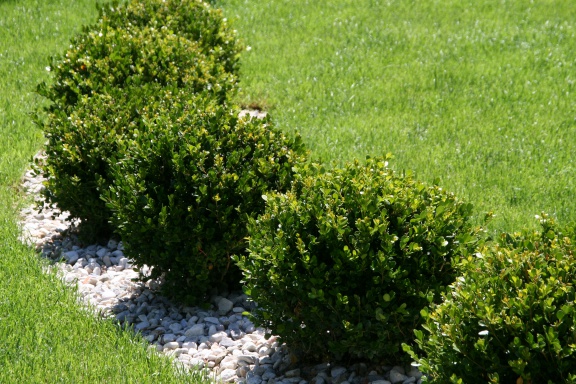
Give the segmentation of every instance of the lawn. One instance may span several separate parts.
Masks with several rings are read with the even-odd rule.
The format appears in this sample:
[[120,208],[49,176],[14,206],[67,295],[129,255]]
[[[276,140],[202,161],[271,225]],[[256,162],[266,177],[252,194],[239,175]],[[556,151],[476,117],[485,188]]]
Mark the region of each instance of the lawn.
[[197,375],[180,375],[169,360],[148,352],[145,343],[130,332],[121,330],[110,321],[101,321],[78,304],[74,290],[68,288],[53,274],[43,273],[43,264],[33,250],[21,244],[18,239],[17,214],[25,200],[19,188],[20,180],[33,154],[39,150],[43,142],[42,133],[33,125],[29,115],[41,101],[33,92],[37,83],[49,77],[46,68],[49,56],[63,51],[73,34],[79,31],[82,24],[94,20],[97,14],[94,0],[56,0],[52,1],[16,0],[0,0],[0,341],[0,383],[166,383],[201,382]]
[[249,50],[244,54],[242,74],[243,93],[241,102],[268,109],[282,129],[299,131],[310,148],[314,159],[340,164],[348,160],[391,153],[396,157],[390,165],[398,171],[413,171],[419,179],[430,182],[438,179],[442,186],[474,204],[478,218],[490,210],[497,214],[490,227],[494,230],[513,231],[538,225],[533,216],[544,210],[563,223],[574,221],[576,214],[576,191],[574,154],[576,150],[576,101],[574,83],[576,79],[576,1],[475,0],[397,1],[362,0],[348,1],[273,0],[267,1],[219,0],[218,4],[234,22]]

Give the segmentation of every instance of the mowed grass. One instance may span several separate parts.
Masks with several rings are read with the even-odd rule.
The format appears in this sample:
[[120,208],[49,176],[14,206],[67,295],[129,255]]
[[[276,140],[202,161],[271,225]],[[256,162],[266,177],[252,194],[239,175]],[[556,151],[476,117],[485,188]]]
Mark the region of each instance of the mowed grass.
[[65,286],[55,275],[43,273],[43,265],[32,249],[22,245],[18,239],[17,213],[24,200],[19,188],[20,180],[33,154],[40,149],[43,141],[41,132],[33,125],[28,114],[36,108],[40,100],[33,92],[37,83],[48,78],[45,68],[48,62],[47,57],[63,51],[72,35],[80,30],[81,25],[92,21],[96,16],[95,2],[86,0],[57,0],[45,1],[23,0],[0,0],[0,383],[200,383],[199,376],[177,372],[169,360],[148,352],[145,344],[131,332],[121,330],[110,321],[101,320],[78,304],[74,290]]
[[284,130],[300,132],[316,160],[341,162],[391,152],[395,157],[390,166],[399,171],[412,170],[419,179],[429,182],[439,179],[440,185],[473,203],[479,220],[485,212],[492,211],[497,215],[491,224],[493,230],[513,231],[538,225],[533,215],[545,211],[565,224],[576,218],[576,93],[576,2],[544,0],[438,0],[434,1],[376,0],[272,0],[266,1],[222,0],[217,2],[234,22],[244,41],[251,49],[244,54],[242,64],[243,103],[266,107]]

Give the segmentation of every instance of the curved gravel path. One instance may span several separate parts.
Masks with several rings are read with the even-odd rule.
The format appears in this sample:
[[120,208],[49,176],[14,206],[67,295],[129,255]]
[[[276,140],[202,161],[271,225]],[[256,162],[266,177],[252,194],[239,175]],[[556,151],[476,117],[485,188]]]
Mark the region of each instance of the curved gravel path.
[[[249,297],[239,292],[214,292],[210,301],[210,309],[180,306],[157,294],[158,281],[144,279],[149,273],[149,267],[136,267],[125,253],[122,244],[112,239],[106,244],[81,245],[74,235],[68,217],[68,213],[46,207],[41,214],[32,206],[22,210],[22,240],[35,247],[43,257],[51,259],[65,282],[78,288],[79,300],[100,316],[114,318],[124,326],[131,326],[150,343],[149,348],[173,357],[176,363],[188,368],[199,367],[210,370],[219,381],[252,384],[361,384],[420,383],[422,375],[416,367],[369,367],[365,364],[357,364],[347,367],[329,364],[302,367],[295,364],[287,346],[279,342],[275,336],[265,339],[265,330],[256,327],[243,313],[251,310],[255,306]],[[23,187],[38,200],[44,179],[29,170],[24,176]],[[142,275],[144,280],[135,280]]]

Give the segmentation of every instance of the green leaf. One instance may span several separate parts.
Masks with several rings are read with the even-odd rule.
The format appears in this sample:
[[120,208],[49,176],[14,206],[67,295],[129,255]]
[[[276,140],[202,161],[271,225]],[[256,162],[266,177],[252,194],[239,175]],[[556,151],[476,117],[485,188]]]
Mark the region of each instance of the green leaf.
[[420,312],[420,315],[425,319],[429,317],[429,313],[427,308],[423,308]]

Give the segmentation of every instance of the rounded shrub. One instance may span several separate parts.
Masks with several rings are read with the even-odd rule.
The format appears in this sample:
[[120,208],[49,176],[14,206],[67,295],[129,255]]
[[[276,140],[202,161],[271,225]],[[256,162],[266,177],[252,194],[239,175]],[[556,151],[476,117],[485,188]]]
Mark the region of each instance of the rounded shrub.
[[199,42],[188,39],[165,28],[141,27],[112,28],[105,24],[99,29],[87,30],[72,41],[71,47],[63,57],[53,60],[51,67],[54,82],[49,86],[43,83],[38,88],[39,93],[53,102],[46,111],[51,112],[63,110],[68,114],[83,95],[91,96],[97,93],[105,93],[114,88],[133,87],[148,83],[155,83],[166,86],[184,88],[191,93],[206,92],[223,102],[236,87],[237,76],[227,71],[215,57],[202,50]]
[[[53,60],[51,70],[55,81],[51,85],[41,84],[37,90],[52,103],[45,109],[46,115],[35,119],[43,129],[48,141],[46,149],[47,159],[41,170],[47,178],[45,193],[48,202],[70,212],[70,219],[80,219],[80,235],[84,240],[92,241],[110,236],[114,229],[109,225],[110,213],[101,199],[101,193],[110,185],[109,164],[125,154],[119,152],[118,141],[142,122],[142,111],[161,98],[174,92],[216,99],[219,103],[225,103],[236,88],[237,74],[227,71],[228,61],[215,54],[223,49],[218,39],[226,39],[231,57],[238,53],[233,32],[228,30],[225,22],[218,23],[219,13],[198,2],[166,2],[146,1],[116,8],[109,6],[102,8],[100,21],[94,26],[88,27],[74,40],[65,55]],[[144,4],[164,4],[160,13],[148,23],[142,22],[132,24],[116,12],[115,25],[103,15],[117,9],[129,10],[134,8],[147,9]],[[205,17],[211,20],[194,19],[184,24],[184,14],[169,14],[186,8],[202,10],[193,14],[200,18]],[[220,45],[208,48],[208,41]],[[185,29],[180,34],[177,27]]]
[[450,288],[442,303],[427,312],[424,330],[416,330],[417,347],[405,348],[421,366],[421,370],[427,374],[429,382],[438,383],[576,383],[576,351],[575,300],[576,262],[574,254],[574,239],[563,235],[551,219],[543,215],[541,230],[512,235],[504,234],[498,243],[487,244],[479,248],[476,254],[461,261],[462,275]]
[[125,139],[137,134],[139,127],[154,113],[161,108],[169,109],[174,98],[181,98],[185,91],[176,89],[172,90],[157,84],[152,83],[134,87],[112,89],[107,93],[96,94],[90,97],[84,95],[78,100],[76,108],[69,113],[57,109],[52,112],[45,127],[45,135],[48,141],[45,149],[47,156],[41,170],[47,178],[43,192],[48,202],[58,205],[61,209],[69,211],[72,219],[80,219],[79,232],[84,241],[107,240],[114,231],[113,227],[109,224],[111,213],[100,196],[113,183],[110,166],[126,155],[121,145]]
[[224,67],[227,72],[237,74],[239,67],[239,55],[242,47],[238,40],[236,30],[232,29],[227,20],[223,16],[221,11],[210,6],[207,2],[200,0],[132,0],[126,4],[111,3],[100,8],[100,19],[99,24],[108,25],[117,28],[123,28],[127,26],[142,27],[166,28],[173,33],[194,41],[198,41],[203,53],[215,57]]
[[128,251],[138,264],[153,265],[153,277],[164,277],[164,293],[184,301],[203,299],[213,287],[239,285],[240,273],[230,257],[245,253],[247,232],[246,223],[249,218],[263,212],[265,203],[260,196],[272,190],[284,191],[289,188],[293,175],[293,167],[298,166],[305,161],[304,148],[299,136],[289,137],[273,127],[270,120],[238,118],[239,109],[226,107],[204,98],[183,98],[148,110],[147,116],[131,137],[121,143],[123,156],[113,166],[113,182],[105,198],[112,213],[111,220],[126,245]]
[[289,193],[266,194],[267,203],[265,213],[249,222],[249,255],[240,256],[237,261],[244,274],[245,289],[259,305],[254,315],[256,322],[280,336],[301,359],[334,361],[359,358],[385,363],[405,361],[407,357],[401,353],[401,343],[414,339],[412,330],[421,323],[420,311],[431,301],[437,301],[444,287],[455,280],[453,264],[475,239],[468,219],[472,208],[438,186],[426,186],[407,176],[398,175],[388,168],[385,159],[368,159],[364,165],[357,162],[348,164],[342,169],[325,170],[321,165],[309,165],[299,173]]

